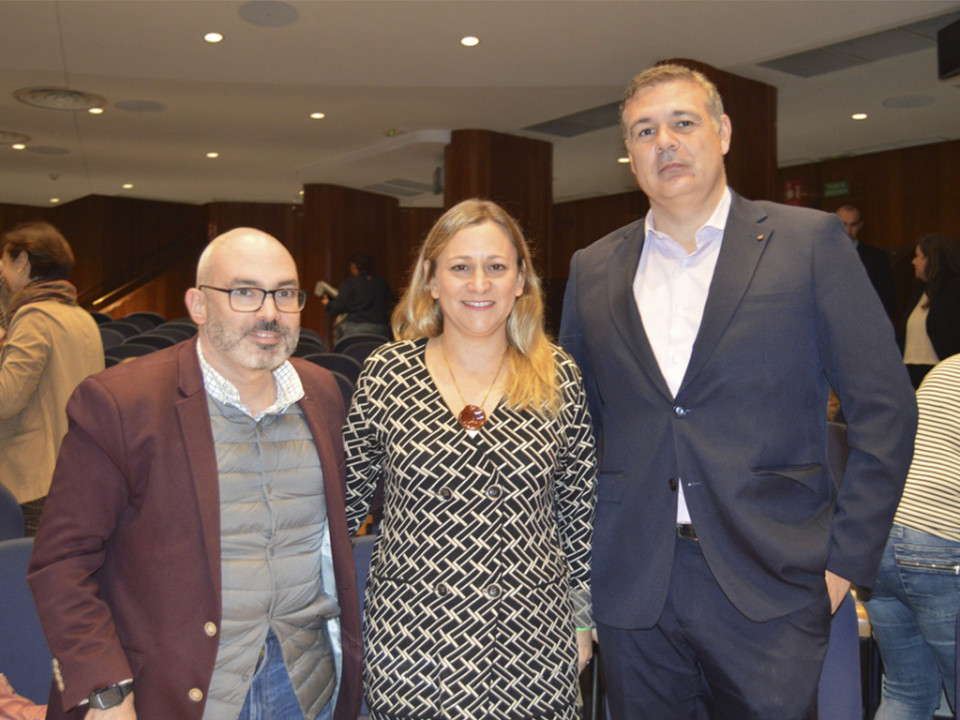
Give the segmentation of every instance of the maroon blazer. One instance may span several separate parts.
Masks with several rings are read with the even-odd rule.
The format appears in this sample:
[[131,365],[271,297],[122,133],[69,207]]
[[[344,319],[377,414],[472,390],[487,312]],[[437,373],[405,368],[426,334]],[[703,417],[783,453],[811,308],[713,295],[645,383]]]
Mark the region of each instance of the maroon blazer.
[[[67,407],[69,422],[27,575],[56,667],[47,718],[82,717],[86,709],[75,706],[93,691],[132,677],[137,714],[141,720],[200,720],[217,653],[221,621],[219,477],[207,402],[194,339],[89,377],[77,389]],[[344,463],[341,433],[344,405],[336,382],[326,370],[293,358],[306,394],[299,404],[316,443],[322,467],[341,621],[343,662],[335,720],[354,720],[359,712],[361,644],[354,562],[344,514]]]

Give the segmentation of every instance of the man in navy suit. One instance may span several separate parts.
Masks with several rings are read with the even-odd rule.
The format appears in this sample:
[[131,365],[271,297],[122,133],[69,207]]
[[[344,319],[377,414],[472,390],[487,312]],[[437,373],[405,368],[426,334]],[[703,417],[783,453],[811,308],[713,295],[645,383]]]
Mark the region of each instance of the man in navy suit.
[[868,245],[858,239],[858,234],[864,224],[860,210],[854,205],[846,204],[838,208],[835,212],[845,226],[847,234],[854,245],[870,280],[879,297],[888,315],[892,315],[896,307],[895,285],[889,257],[885,251],[879,248]]
[[[647,216],[612,233],[574,255],[564,303],[560,340],[581,365],[601,448],[601,468],[593,554],[593,602],[612,715],[617,720],[676,720],[710,718],[779,720],[815,718],[818,680],[828,637],[830,617],[853,583],[872,584],[912,454],[917,409],[887,318],[836,215],[740,198],[727,187],[723,157],[730,146],[732,128],[715,87],[702,74],[671,64],[638,74],[624,94],[621,116],[631,167],[651,206]],[[835,388],[848,414],[850,454],[843,480],[831,478],[826,459],[826,406],[829,387]]]

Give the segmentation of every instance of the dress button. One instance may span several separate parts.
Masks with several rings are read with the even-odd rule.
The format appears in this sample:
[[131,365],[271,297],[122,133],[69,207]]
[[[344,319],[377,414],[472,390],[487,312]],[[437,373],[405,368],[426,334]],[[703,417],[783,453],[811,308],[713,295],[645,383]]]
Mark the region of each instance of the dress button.
[[210,637],[216,636],[217,631],[217,627],[215,623],[211,622],[207,622],[204,626],[204,630],[206,634]]
[[500,497],[502,490],[500,486],[494,485],[487,488],[486,493],[487,496],[492,499],[496,499]]
[[453,495],[452,490],[448,487],[443,487],[439,492],[440,497],[445,500],[450,500]]
[[670,490],[675,492],[676,491],[678,486],[677,479],[673,478],[668,479],[668,483]]
[[501,593],[501,589],[499,585],[493,584],[486,588],[485,593],[489,598],[495,598],[499,597]]
[[188,695],[190,700],[196,702],[200,702],[203,698],[203,692],[198,688],[194,688],[189,691]]
[[444,583],[439,583],[435,586],[435,590],[437,594],[441,597],[447,595],[449,591],[448,587]]
[[688,412],[686,408],[680,405],[676,405],[674,408],[674,412],[677,417],[681,418],[685,416]]

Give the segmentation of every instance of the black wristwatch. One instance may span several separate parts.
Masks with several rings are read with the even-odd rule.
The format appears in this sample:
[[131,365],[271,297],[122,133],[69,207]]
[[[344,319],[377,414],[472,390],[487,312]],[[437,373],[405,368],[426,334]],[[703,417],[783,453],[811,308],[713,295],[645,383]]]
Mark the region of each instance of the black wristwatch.
[[123,701],[132,691],[132,683],[128,683],[123,685],[117,684],[93,692],[88,699],[90,707],[99,710],[105,710],[120,705]]

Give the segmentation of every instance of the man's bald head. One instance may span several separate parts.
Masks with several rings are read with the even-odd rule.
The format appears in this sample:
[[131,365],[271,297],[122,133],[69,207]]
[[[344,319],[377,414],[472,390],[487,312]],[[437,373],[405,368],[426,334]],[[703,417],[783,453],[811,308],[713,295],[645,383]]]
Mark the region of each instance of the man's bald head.
[[267,252],[274,251],[280,256],[285,256],[291,264],[295,264],[289,251],[276,238],[258,229],[246,227],[239,227],[226,232],[213,239],[206,247],[200,257],[197,268],[197,285],[211,283],[211,279],[217,268],[222,263],[224,258],[237,252]]

